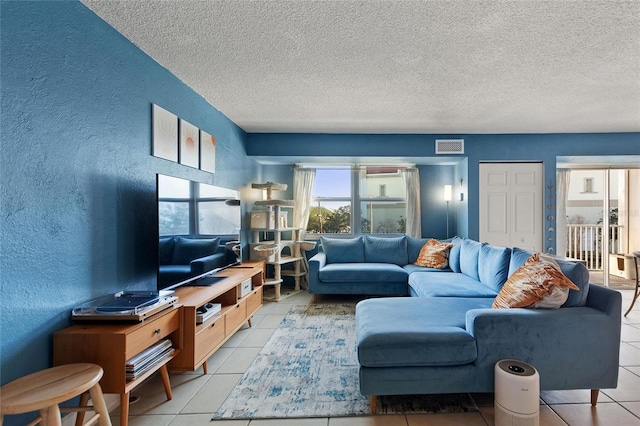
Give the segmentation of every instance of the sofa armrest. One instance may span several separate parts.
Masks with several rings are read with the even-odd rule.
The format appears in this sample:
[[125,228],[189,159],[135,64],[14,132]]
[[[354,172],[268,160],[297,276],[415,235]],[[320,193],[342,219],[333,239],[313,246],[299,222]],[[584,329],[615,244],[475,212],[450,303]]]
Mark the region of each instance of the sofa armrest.
[[314,294],[321,293],[320,288],[319,272],[326,264],[326,254],[323,252],[319,252],[309,259],[308,264],[309,264],[308,277],[309,282],[308,289],[309,293]]
[[621,298],[619,293],[604,288],[594,291],[594,301],[592,306],[555,309],[478,309],[468,311],[466,315],[466,330],[475,337],[478,352],[476,362],[485,379],[493,383],[493,367],[497,361],[512,358],[529,363],[537,369],[541,378],[541,390],[562,389],[588,389],[611,388],[617,385],[619,363]]
[[225,262],[225,253],[216,253],[211,255],[196,259],[190,262],[191,270],[191,275],[199,275],[219,267],[224,266]]

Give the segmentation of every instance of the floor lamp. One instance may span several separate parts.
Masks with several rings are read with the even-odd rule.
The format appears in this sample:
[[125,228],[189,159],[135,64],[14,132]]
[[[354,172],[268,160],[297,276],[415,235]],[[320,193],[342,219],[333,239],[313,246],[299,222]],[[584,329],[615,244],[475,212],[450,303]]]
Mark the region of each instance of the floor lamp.
[[447,208],[446,229],[446,238],[449,238],[449,204],[452,198],[452,185],[444,185],[444,200],[446,203]]

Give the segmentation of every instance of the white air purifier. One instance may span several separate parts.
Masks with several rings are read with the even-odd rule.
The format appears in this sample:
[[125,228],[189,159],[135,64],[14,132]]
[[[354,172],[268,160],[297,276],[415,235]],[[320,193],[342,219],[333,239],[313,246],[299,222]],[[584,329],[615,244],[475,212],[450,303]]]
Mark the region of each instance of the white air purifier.
[[495,426],[539,426],[539,400],[540,394],[539,375],[535,368],[528,364],[516,360],[506,359],[495,363]]

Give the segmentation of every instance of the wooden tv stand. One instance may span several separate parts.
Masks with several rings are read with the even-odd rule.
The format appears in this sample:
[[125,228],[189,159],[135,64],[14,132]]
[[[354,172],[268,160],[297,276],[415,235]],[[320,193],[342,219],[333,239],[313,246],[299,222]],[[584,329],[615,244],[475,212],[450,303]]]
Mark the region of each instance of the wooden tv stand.
[[[182,310],[182,332],[184,339],[183,349],[169,364],[169,369],[173,371],[194,371],[201,366],[207,375],[207,359],[247,322],[251,325],[251,318],[263,304],[263,293],[264,273],[263,262],[243,262],[242,265],[227,269],[216,274],[227,278],[209,287],[193,287],[185,286],[177,289],[178,302]],[[203,324],[196,324],[197,308],[209,302],[222,304],[221,314],[208,319]],[[242,298],[240,292],[243,283],[247,284],[249,280],[251,291]]]
[[[76,324],[53,334],[53,365],[83,362],[99,364],[105,371],[100,383],[104,393],[120,393],[120,426],[128,426],[129,402],[130,392],[153,374],[160,370],[167,399],[172,399],[168,370],[185,371],[194,371],[201,366],[207,372],[207,359],[246,322],[250,324],[251,318],[262,305],[262,286],[264,282],[264,262],[244,262],[239,266],[216,273],[224,279],[210,286],[182,287],[175,291],[179,298],[177,304],[138,323],[93,322]],[[164,338],[170,339],[175,350],[173,356],[164,360],[142,375],[132,380],[126,378],[126,361]],[[209,302],[222,304],[221,312],[200,324],[196,324],[196,309]],[[241,298],[241,289],[244,282],[247,287],[247,279],[251,284],[250,291]]]

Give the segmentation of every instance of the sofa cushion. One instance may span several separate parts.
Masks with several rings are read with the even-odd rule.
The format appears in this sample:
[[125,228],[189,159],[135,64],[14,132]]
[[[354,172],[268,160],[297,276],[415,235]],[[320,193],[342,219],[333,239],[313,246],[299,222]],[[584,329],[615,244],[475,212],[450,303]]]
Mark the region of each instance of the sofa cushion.
[[364,250],[365,262],[380,263],[389,263],[401,266],[408,264],[406,236],[385,238],[381,237],[374,237],[368,235],[364,237]]
[[171,264],[173,257],[174,246],[175,244],[174,237],[165,237],[159,238],[159,242],[158,259],[159,265],[167,265]]
[[361,237],[344,239],[321,237],[321,243],[323,251],[326,255],[327,259],[327,263],[361,263],[365,262],[364,251],[364,245]]
[[415,265],[420,266],[438,269],[443,269],[448,267],[448,263],[449,251],[454,244],[440,242],[434,239],[429,239],[424,245],[421,250],[418,257],[414,263]]
[[322,282],[333,282],[340,283],[345,282],[364,283],[407,282],[407,272],[401,267],[397,265],[386,263],[335,263],[325,265],[319,272],[319,277]]
[[424,245],[430,238],[419,238],[411,237],[407,236],[407,244],[408,264],[412,264],[416,261],[421,250]]
[[478,298],[495,298],[498,292],[491,288],[471,278],[464,274],[449,272],[416,272],[410,274],[408,282],[411,295],[419,297],[455,297]]
[[578,291],[570,291],[567,300],[562,307],[574,307],[585,306],[589,290],[589,273],[585,265],[579,262],[565,261],[561,259],[556,259],[557,262],[563,274],[573,282],[579,289]]
[[220,238],[206,239],[185,238],[179,236],[175,238],[175,246],[173,255],[172,264],[177,265],[188,265],[192,261],[196,259],[215,254],[219,244]]
[[478,265],[480,249],[483,244],[476,241],[468,239],[464,239],[461,244],[460,253],[460,272],[478,281],[480,281],[478,273]]
[[449,268],[454,272],[461,273],[460,266],[460,253],[461,245],[464,240],[458,237],[454,237],[451,242],[454,246],[450,249],[449,256]]
[[[554,293],[553,288],[558,287],[579,290],[577,286],[561,272],[560,267],[551,257],[537,253],[532,256],[517,270],[511,275],[495,299],[492,305],[493,308],[514,308],[535,307],[543,302],[543,307],[560,307],[566,300],[566,296],[563,300],[557,301],[558,292]],[[544,302],[549,302],[549,295],[558,302],[552,306]]]
[[361,366],[368,367],[430,366],[462,365],[472,362],[476,359],[477,353],[475,340],[465,329],[467,311],[471,309],[489,308],[491,300],[481,299],[449,298],[441,299],[419,298],[384,298],[382,299],[368,299],[358,303],[356,307],[356,332],[358,359]]
[[510,260],[508,273],[508,277],[510,276],[528,260],[535,252],[523,249],[515,246],[512,250]]
[[[562,307],[570,307],[585,306],[589,288],[589,273],[584,264],[567,260],[563,260],[561,259],[555,259],[564,275],[572,281],[580,290],[574,291],[570,291],[567,300]],[[525,263],[528,258],[532,256],[534,252],[516,247],[513,247],[512,252],[509,269],[509,276]]]
[[511,249],[509,248],[486,244],[481,246],[479,254],[478,267],[478,274],[481,282],[486,285],[499,292],[507,279],[510,262]]

